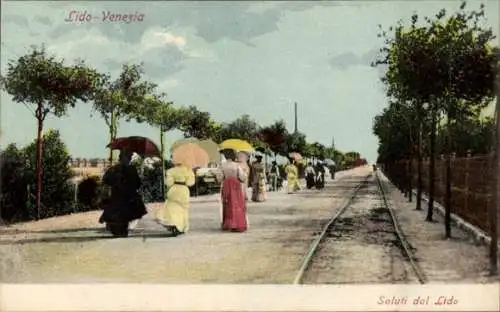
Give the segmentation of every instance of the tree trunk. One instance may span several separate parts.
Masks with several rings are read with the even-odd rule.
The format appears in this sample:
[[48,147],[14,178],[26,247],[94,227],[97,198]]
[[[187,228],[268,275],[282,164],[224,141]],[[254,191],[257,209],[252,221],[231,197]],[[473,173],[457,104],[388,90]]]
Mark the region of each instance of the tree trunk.
[[447,151],[446,168],[446,180],[445,203],[445,237],[450,239],[451,235],[451,181],[452,177],[451,166],[452,151],[451,140],[451,119],[448,115],[447,122],[447,127],[448,127],[446,135],[446,147]]
[[422,156],[422,120],[421,115],[419,110],[418,117],[418,124],[417,147],[417,181],[416,210],[421,210],[422,208],[422,194],[423,184],[422,173],[423,169]]
[[430,150],[429,173],[429,195],[428,208],[427,215],[425,221],[432,221],[433,219],[434,196],[435,192],[435,170],[436,148],[436,137],[437,117],[437,113],[436,104],[432,102],[431,114],[431,118],[432,118],[431,122],[430,145]]
[[164,133],[163,128],[164,127],[160,126],[160,151],[161,157],[162,171],[162,175],[161,182],[162,192],[163,198],[166,198],[165,187],[165,166],[164,147]]
[[36,115],[38,124],[37,131],[36,154],[36,202],[37,216],[37,220],[40,220],[41,216],[41,204],[42,182],[42,167],[43,161],[42,163],[43,147],[43,124],[44,116],[43,107],[43,103],[39,103],[37,108]]
[[413,186],[412,182],[413,174],[413,170],[412,166],[413,160],[413,156],[411,153],[410,156],[408,160],[408,193],[409,191],[408,197],[408,201],[411,202],[413,201]]
[[[110,142],[112,142],[116,137],[117,133],[116,128],[117,130],[116,119],[116,114],[114,109],[111,113],[110,124],[109,128]],[[110,148],[109,153],[109,160],[111,166],[113,163],[113,150],[114,149]]]
[[414,145],[414,143],[412,129],[413,131],[411,123],[409,126],[410,138],[410,151],[408,154],[407,175],[408,201],[411,202],[413,201],[413,193],[412,195],[413,187],[412,182],[413,174],[412,163],[413,157],[412,148]]

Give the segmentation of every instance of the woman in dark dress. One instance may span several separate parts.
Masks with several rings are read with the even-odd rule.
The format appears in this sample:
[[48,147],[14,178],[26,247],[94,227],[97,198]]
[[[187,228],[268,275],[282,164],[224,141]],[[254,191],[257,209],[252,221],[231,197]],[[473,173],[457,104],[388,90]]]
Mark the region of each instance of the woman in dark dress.
[[306,179],[306,183],[307,189],[311,189],[314,186],[315,182],[315,178],[316,174],[312,164],[310,161],[305,169]]
[[119,163],[113,166],[106,171],[102,180],[104,184],[110,187],[111,191],[111,195],[100,219],[100,223],[105,222],[108,228],[115,237],[128,237],[128,228],[131,221],[142,218],[147,212],[146,208],[139,192],[141,181],[137,171],[135,167],[131,165],[132,152],[126,150],[122,150],[119,157]]
[[324,180],[325,171],[324,167],[322,163],[318,161],[316,167],[316,188],[319,189],[320,189],[324,188],[325,184],[325,178]]

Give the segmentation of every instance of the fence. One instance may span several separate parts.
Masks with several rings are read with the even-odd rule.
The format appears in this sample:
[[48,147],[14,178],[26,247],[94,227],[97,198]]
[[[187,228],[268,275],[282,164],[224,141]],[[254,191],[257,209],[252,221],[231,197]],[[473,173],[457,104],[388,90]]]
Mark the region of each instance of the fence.
[[[456,215],[487,232],[489,231],[488,216],[488,206],[494,204],[493,199],[494,176],[493,157],[484,155],[478,156],[471,156],[470,154],[465,157],[458,158],[453,155],[451,162],[451,212]],[[401,160],[394,163],[385,165],[385,170],[388,177],[401,189],[407,189],[411,178],[411,184],[413,188],[417,188],[417,164],[416,160]],[[435,160],[435,177],[434,200],[438,202],[444,206],[445,202],[446,184],[446,158],[442,155]],[[429,194],[429,158],[423,158],[422,170],[423,194]]]
[[73,168],[84,168],[88,167],[95,168],[105,168],[109,166],[109,160],[107,159],[91,158],[92,159],[82,158],[71,158],[69,161],[69,166]]

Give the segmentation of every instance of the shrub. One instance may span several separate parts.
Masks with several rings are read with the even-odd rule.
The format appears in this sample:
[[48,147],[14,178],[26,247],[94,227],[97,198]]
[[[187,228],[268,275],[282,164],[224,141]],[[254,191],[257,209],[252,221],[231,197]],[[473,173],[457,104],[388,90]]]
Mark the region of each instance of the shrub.
[[144,202],[146,203],[163,201],[164,199],[162,188],[163,183],[162,182],[162,170],[161,163],[155,163],[152,168],[144,167],[142,175],[142,189],[144,197]]
[[[67,181],[73,176],[69,164],[70,156],[65,145],[61,140],[59,131],[55,130],[50,130],[44,134],[43,141],[42,195],[41,197],[42,207],[40,213],[41,218],[46,218],[73,212],[74,208],[73,188]],[[26,164],[25,173],[30,182],[29,187],[31,200],[27,208],[30,219],[36,216],[35,194],[36,190],[35,165],[36,161],[36,139],[31,144],[25,147],[24,154],[27,160]]]
[[85,211],[101,209],[100,204],[101,206],[102,201],[106,199],[107,195],[106,189],[101,183],[100,177],[96,176],[90,176],[79,183],[78,187],[77,196],[78,203],[77,205],[78,211]]
[[27,187],[28,183],[24,173],[25,165],[25,159],[22,150],[19,150],[15,144],[11,144],[0,154],[1,165],[0,172],[1,176],[0,203],[2,219],[11,222],[27,218],[26,211],[28,196]]

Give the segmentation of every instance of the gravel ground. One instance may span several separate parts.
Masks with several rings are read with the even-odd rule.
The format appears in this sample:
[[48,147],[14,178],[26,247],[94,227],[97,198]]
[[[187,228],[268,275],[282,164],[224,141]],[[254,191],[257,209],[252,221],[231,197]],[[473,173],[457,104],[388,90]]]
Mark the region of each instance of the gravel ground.
[[371,175],[365,183],[361,177],[357,182],[362,184],[350,206],[346,210],[337,220],[329,231],[317,251],[309,268],[304,277],[303,284],[335,284],[352,283],[372,284],[389,283],[393,284],[400,283],[418,283],[400,248],[389,211],[384,205],[375,176]]
[[352,180],[367,174],[369,168],[360,168],[338,174],[335,181],[329,181],[323,191],[307,190],[291,195],[282,192],[270,193],[268,201],[261,203],[248,203],[250,230],[245,233],[228,233],[219,231],[220,217],[220,204],[216,195],[193,198],[190,211],[190,232],[180,237],[165,237],[163,229],[153,221],[152,216],[161,203],[149,205],[150,213],[141,220],[129,238],[113,239],[103,232],[102,225],[98,224],[99,211],[79,214],[26,223],[0,227],[1,281],[11,283],[78,283],[101,282],[178,283],[271,283],[286,284],[291,283],[314,237],[314,233],[331,215],[334,209],[345,201],[345,194],[352,186]]
[[[111,239],[97,222],[100,212],[90,212],[7,226],[0,226],[0,281],[6,283],[82,283],[105,282],[158,283],[200,283],[291,284],[306,254],[319,231],[352,193],[352,188],[371,171],[369,166],[338,174],[336,181],[329,181],[324,191],[307,190],[291,195],[282,192],[270,193],[268,201],[261,203],[249,203],[250,230],[245,233],[228,233],[219,231],[220,207],[217,195],[193,198],[190,213],[190,233],[174,238],[165,237],[163,229],[153,221],[152,216],[161,203],[149,205],[150,213],[139,222],[129,238]],[[383,283],[414,282],[401,256],[401,252],[393,243],[394,235],[387,228],[385,212],[379,209],[379,199],[372,194],[376,185],[371,182],[358,198],[349,214],[344,215],[344,224],[353,223],[349,226],[343,226],[344,231],[332,231],[335,244],[327,244],[329,250],[323,250],[323,267],[313,269],[312,273],[322,270],[320,274],[306,276],[306,282],[327,283]],[[444,227],[441,219],[436,223],[424,222],[425,212],[414,211],[415,203],[410,203],[389,183],[388,189],[402,229],[413,248],[422,268],[432,283],[450,282],[479,283],[500,281],[486,276],[487,260],[487,247],[475,245],[468,235],[453,227],[454,238],[450,240],[443,240]]]
[[386,183],[400,226],[406,237],[414,249],[421,268],[427,276],[430,283],[496,283],[500,282],[500,277],[488,277],[488,247],[476,244],[470,235],[456,227],[452,227],[452,239],[444,239],[444,219],[438,214],[434,214],[435,222],[426,222],[425,219],[427,206],[424,201],[423,210],[419,211],[415,210],[416,202],[411,203],[392,185],[384,175],[380,174],[382,182]]

